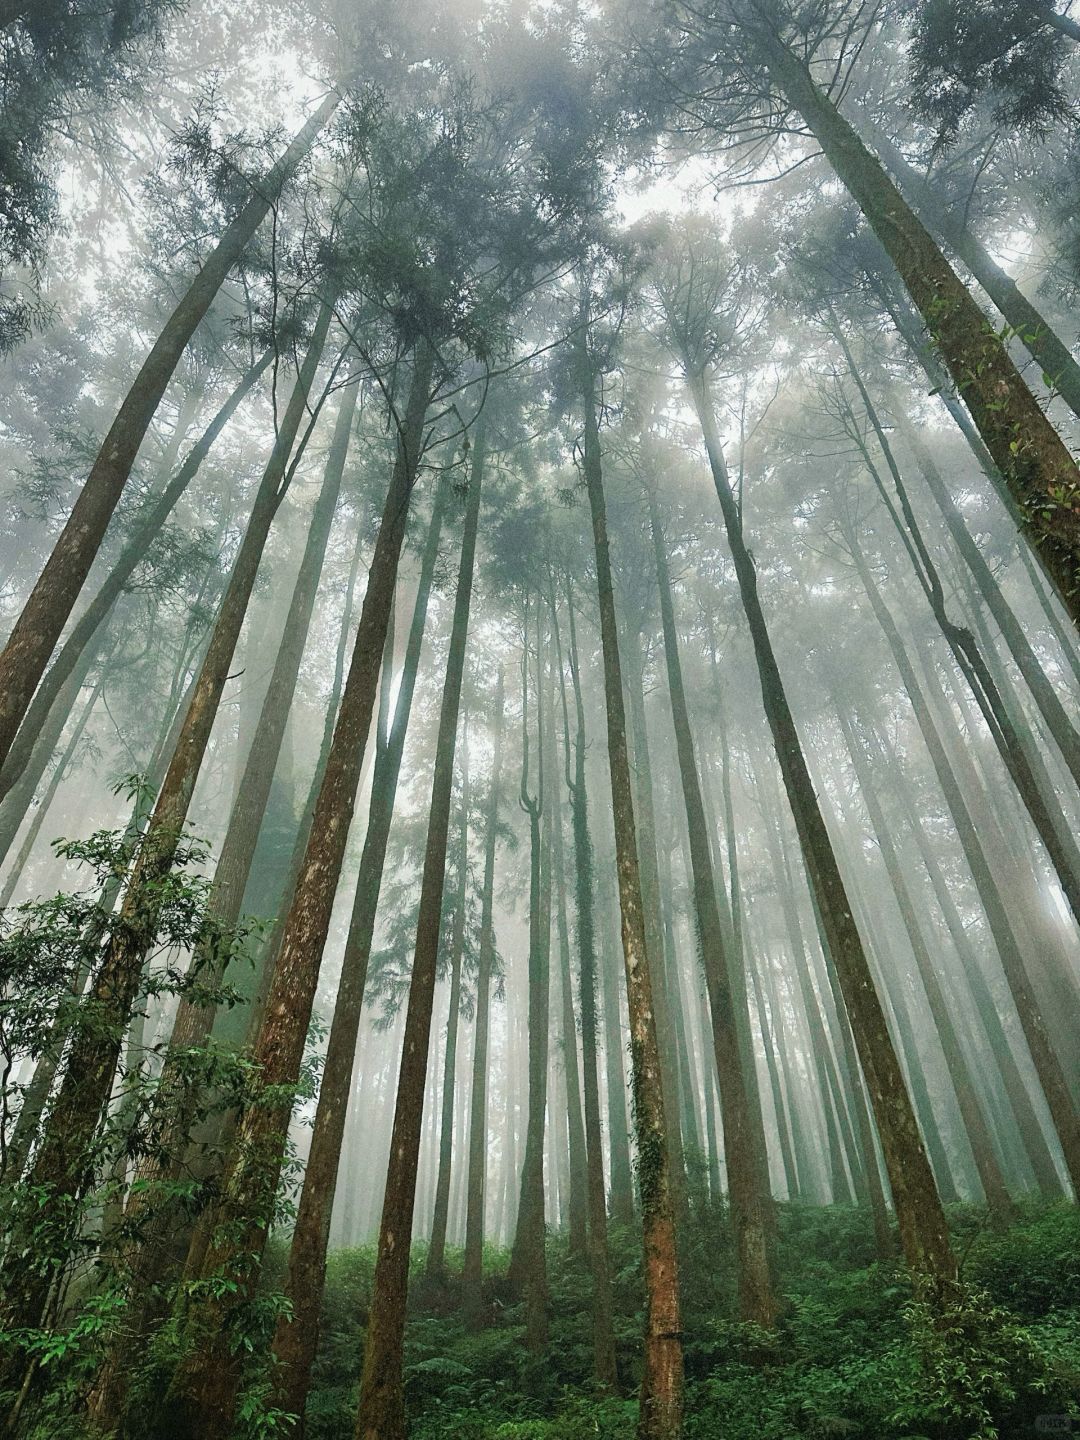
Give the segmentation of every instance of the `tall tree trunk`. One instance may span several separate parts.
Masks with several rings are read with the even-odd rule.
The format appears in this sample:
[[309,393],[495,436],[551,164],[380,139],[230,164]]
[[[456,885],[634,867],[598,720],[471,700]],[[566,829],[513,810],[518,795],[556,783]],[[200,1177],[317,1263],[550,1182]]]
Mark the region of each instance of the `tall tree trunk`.
[[609,765],[629,1015],[635,1125],[642,1218],[646,1304],[643,1371],[638,1432],[640,1440],[678,1440],[682,1427],[683,1363],[676,1242],[666,1118],[643,907],[615,601],[605,503],[593,364],[585,342],[579,344],[580,390],[585,426],[583,461],[592,523],[603,658]]
[[1041,1193],[1050,1200],[1061,1199],[1062,1185],[1041,1125],[998,1012],[998,1008],[965,925],[952,898],[920,818],[915,814],[892,747],[875,722],[860,705],[855,708],[864,736],[871,736],[881,773],[893,777],[892,791],[915,843],[961,965],[974,1005],[974,1014],[978,1024],[980,1049],[990,1057],[999,1075],[1012,1112],[1016,1131]]
[[678,1068],[664,945],[650,745],[644,700],[645,690],[644,656],[639,629],[632,623],[624,628],[628,706],[630,727],[629,744],[643,911],[664,1106],[666,1137],[676,1228],[686,1223],[689,1205],[686,1181],[686,1167],[679,1109]]
[[775,878],[777,894],[790,945],[797,981],[810,1036],[810,1057],[815,1071],[826,1132],[833,1203],[842,1203],[849,1195],[841,1137],[838,1127],[839,1109],[830,1106],[830,1096],[833,1091],[832,1058],[823,1016],[808,964],[803,929],[797,909],[793,875],[787,861],[779,819],[773,806],[769,804],[763,774],[756,775],[759,807],[761,811],[767,851]]
[[863,799],[912,946],[912,950],[941,1044],[992,1221],[1002,1228],[1016,1216],[1006,1185],[987,1120],[941,984],[935,969],[889,827],[879,803],[876,784],[862,740],[841,707],[836,708],[844,740],[853,763]]
[[788,1115],[775,1052],[779,1041],[770,1028],[769,1019],[756,966],[750,968],[759,1028],[763,1041],[785,1181],[786,1196],[789,1201],[797,1201],[799,1197],[799,1183],[791,1143]]
[[476,436],[467,503],[447,665],[441,703],[414,958],[372,1296],[367,1325],[356,1430],[357,1440],[405,1440],[406,1431],[402,1364],[409,1261],[431,1021],[436,980],[451,805],[454,758],[468,632],[485,451],[482,432]]
[[[340,491],[355,410],[356,386],[350,386],[342,398],[319,494],[311,515],[307,538],[273,670],[235,800],[207,903],[207,913],[226,936],[237,924],[286,729]],[[186,1231],[160,1198],[161,1187],[177,1183],[186,1167],[192,1125],[201,1097],[185,1073],[186,1058],[209,1040],[217,1007],[204,995],[181,997],[159,1080],[157,1104],[169,1118],[154,1152],[138,1168],[139,1187],[134,1191],[128,1217],[133,1223],[150,1205],[152,1213],[142,1219],[131,1257],[131,1320],[101,1367],[88,1404],[95,1423],[106,1429],[119,1423],[126,1397],[132,1336],[142,1342],[158,1305],[155,1296],[167,1272],[183,1258],[175,1252]],[[208,938],[197,946],[193,960],[204,991],[217,992],[223,979],[228,951]]]
[[269,349],[244,374],[163,491],[151,505],[131,538],[127,541],[105,579],[63,643],[37,689],[0,772],[0,798],[5,797],[29,763],[38,736],[66,680],[87,647],[99,640],[106,618],[194,477],[223,429],[269,365],[274,353]]
[[706,378],[699,373],[690,380],[691,396],[701,424],[756,657],[766,715],[797,828],[811,886],[818,903],[871,1098],[894,1198],[906,1260],[918,1279],[940,1301],[946,1300],[957,1274],[942,1207],[898,1061],[787,700],[757,590],[756,567],[744,541],[741,514],[730,485]]
[[866,1199],[872,1212],[876,1248],[879,1259],[887,1261],[895,1257],[896,1247],[889,1220],[885,1191],[878,1163],[874,1127],[867,1103],[865,1084],[837,974],[828,945],[828,940],[816,901],[811,895],[815,921],[827,979],[834,1003],[837,1025],[847,1066],[852,1104],[862,1157]]
[[36,739],[28,762],[18,780],[0,804],[0,863],[7,858],[33,801],[49,763],[55,753],[71,711],[93,666],[94,656],[92,652],[83,655],[62,688],[55,705],[51,708]]
[[426,1264],[427,1279],[439,1282],[445,1281],[445,1257],[452,1172],[458,1043],[465,939],[466,907],[468,900],[469,782],[468,716],[462,716],[462,784],[456,905],[450,942],[451,964],[448,1020],[444,1057],[439,1136],[439,1155],[431,1235]]
[[1080,620],[1080,471],[1013,363],[998,336],[930,236],[876,160],[829,97],[817,87],[806,64],[768,24],[756,32],[771,75],[785,98],[802,116],[842,182],[856,200],[897,269],[1022,516],[1032,543],[1039,551],[1075,623]]
[[912,166],[880,126],[875,128],[873,142],[883,161],[910,198],[921,220],[948,244],[990,298],[1024,348],[1038,364],[1047,381],[1075,414],[1080,418],[1080,365],[1038,309],[1023,293],[1009,274],[997,263],[960,214],[939,198],[932,181]]
[[526,1317],[526,1346],[536,1354],[545,1350],[548,1336],[548,1296],[545,1243],[544,1149],[550,1026],[550,950],[551,882],[547,825],[542,825],[546,805],[550,813],[545,784],[547,764],[545,699],[541,611],[537,604],[536,726],[537,778],[535,795],[529,794],[528,681],[528,608],[525,614],[522,657],[522,767],[519,802],[529,819],[530,857],[528,982],[528,1073],[526,1134],[513,1248],[509,1270],[511,1285],[524,1296]]
[[433,353],[424,341],[416,353],[394,469],[384,504],[348,676],[316,805],[305,855],[284,927],[252,1058],[257,1087],[239,1123],[223,1177],[219,1222],[202,1264],[203,1275],[223,1278],[224,1284],[203,1291],[191,1304],[184,1319],[185,1350],[167,1395],[177,1439],[223,1440],[232,1430],[241,1360],[231,1342],[230,1322],[252,1293],[272,1216],[295,1086],[300,1072],[320,968],[374,709],[380,668],[411,495],[422,452],[425,417],[430,396]]
[[970,533],[946,486],[943,478],[922,438],[905,416],[900,406],[895,412],[899,428],[912,452],[950,533],[1034,700],[1074,781],[1080,787],[1080,736],[1027,638],[1023,627],[1006,599],[979,547]]
[[483,890],[477,978],[470,1110],[465,1240],[462,1281],[462,1309],[467,1328],[480,1329],[483,1313],[482,1294],[487,1155],[489,1041],[490,1035],[491,983],[495,957],[494,910],[494,876],[498,840],[504,706],[504,675],[500,666],[495,693],[493,723],[493,754],[490,784],[485,821]]
[[[751,1087],[748,1082],[737,1029],[732,969],[742,958],[724,951],[706,817],[684,686],[667,557],[655,496],[650,488],[648,495],[649,515],[663,631],[668,683],[689,839],[694,902],[699,944],[713,1024],[713,1042],[720,1088],[731,1217],[735,1236],[740,1313],[744,1320],[766,1328],[774,1326],[779,1307],[775,1289],[772,1237],[771,1197],[762,1181],[768,1176],[760,1104],[753,1115]],[[745,980],[741,1000],[745,1007]]]
[[[114,931],[84,1002],[95,1023],[80,1028],[71,1045],[64,1077],[28,1181],[36,1199],[20,1224],[36,1225],[54,1217],[59,1231],[52,1258],[55,1268],[64,1265],[74,1230],[78,1203],[92,1177],[91,1143],[106,1104],[145,955],[153,941],[162,902],[161,882],[171,869],[270,526],[286,489],[286,467],[323,349],[331,317],[330,305],[324,305],[258,493],[219,611],[210,642],[154,811],[130,874],[119,926]],[[0,1270],[3,1321],[16,1328],[39,1324],[51,1279],[50,1269],[37,1267],[22,1244],[12,1245]],[[14,1346],[0,1365],[0,1382],[21,1362]]]
[[333,92],[324,99],[268,174],[253,185],[253,194],[225,231],[169,318],[122,403],[68,519],[0,655],[0,761],[2,765],[51,654],[93,564],[110,519],[122,493],[143,440],[182,355],[232,267],[241,256],[285,184],[297,168],[338,105],[340,96]]
[[[102,667],[89,699],[84,705],[72,729],[65,749],[57,761],[47,786],[38,803],[34,817],[14,858],[0,893],[0,912],[8,906],[20,880],[56,794],[69,768],[94,708],[101,695],[105,678],[105,668]],[[77,694],[82,688],[80,675],[71,688]]]
[[290,1250],[285,1291],[291,1311],[277,1322],[273,1348],[278,1365],[277,1387],[282,1409],[299,1417],[298,1437],[304,1434],[303,1418],[318,1342],[330,1230],[364,992],[386,852],[421,653],[429,601],[438,555],[445,501],[445,485],[436,486],[393,718],[384,748],[375,765],[365,838],[320,1086],[320,1092]]
[[608,1390],[617,1389],[618,1381],[613,1324],[613,1303],[608,1243],[597,1045],[596,949],[593,901],[593,863],[586,779],[586,725],[582,698],[573,593],[567,576],[567,612],[569,631],[569,661],[574,699],[575,733],[571,740],[564,665],[557,623],[555,629],[564,731],[565,777],[569,795],[574,853],[574,886],[582,1045],[582,1095],[583,1099],[587,1218],[587,1251],[593,1288],[592,1306],[594,1373],[598,1384]]
[[1051,1041],[1003,900],[992,876],[973,821],[929,712],[911,661],[854,536],[846,537],[861,579],[907,691],[961,843],[998,950],[1002,966],[1055,1127],[1075,1193],[1080,1196],[1080,1114]]
[[612,1222],[629,1228],[635,1221],[634,1189],[629,1139],[629,1119],[627,1107],[627,1079],[623,1062],[624,1047],[617,965],[618,959],[614,942],[615,928],[610,892],[602,879],[597,890],[600,925],[599,962],[601,979],[610,1174],[609,1210]]
[[565,860],[561,815],[557,813],[553,819],[553,859],[557,930],[560,963],[561,1041],[567,1108],[569,1174],[568,1179],[568,1242],[571,1252],[581,1254],[587,1253],[587,1171],[586,1148],[577,1042],[577,1019],[574,1002],[567,911]]
[[981,712],[1000,755],[1018,791],[1028,815],[1047,852],[1076,919],[1080,924],[1080,853],[1064,819],[1056,795],[1040,788],[1030,761],[973,633],[950,618],[940,577],[910,503],[900,472],[880,419],[843,338],[837,335],[889,470],[900,506],[899,515],[865,444],[858,442],[865,464],[899,534],[939,628]]

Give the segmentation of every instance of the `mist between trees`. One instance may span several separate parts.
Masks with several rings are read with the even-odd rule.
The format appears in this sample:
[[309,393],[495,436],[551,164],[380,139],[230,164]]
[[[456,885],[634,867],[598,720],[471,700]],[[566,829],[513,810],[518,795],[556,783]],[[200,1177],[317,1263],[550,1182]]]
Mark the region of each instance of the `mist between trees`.
[[987,1439],[1066,1431],[1080,1416],[1080,473],[1078,23],[1052,0],[600,0],[596,5],[349,0],[8,0],[0,5],[0,433],[4,503],[0,727],[0,1436],[521,1440]]

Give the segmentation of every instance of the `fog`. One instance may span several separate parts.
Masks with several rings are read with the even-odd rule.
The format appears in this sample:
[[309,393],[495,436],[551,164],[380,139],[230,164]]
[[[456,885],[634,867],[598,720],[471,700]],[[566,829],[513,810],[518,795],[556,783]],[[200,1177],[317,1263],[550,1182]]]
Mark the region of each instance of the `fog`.
[[1049,0],[958,0],[380,4],[375,0],[12,0],[0,4],[0,1030],[0,1434],[18,1436],[531,1440],[785,1440],[833,1435],[978,1440],[1066,1430],[1080,1415],[1080,1026],[1080,514],[1076,98],[1080,26]]

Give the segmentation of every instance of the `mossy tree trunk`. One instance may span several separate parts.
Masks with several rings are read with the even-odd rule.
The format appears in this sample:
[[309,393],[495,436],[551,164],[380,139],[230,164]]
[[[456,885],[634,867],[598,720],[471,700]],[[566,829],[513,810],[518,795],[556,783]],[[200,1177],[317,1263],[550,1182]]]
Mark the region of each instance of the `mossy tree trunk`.
[[674,1214],[663,1090],[644,917],[615,600],[606,514],[593,363],[585,343],[579,344],[580,391],[584,423],[583,463],[592,523],[602,647],[613,821],[630,1026],[634,1121],[642,1218],[646,1304],[643,1368],[638,1431],[640,1440],[678,1440],[682,1430],[683,1358]]

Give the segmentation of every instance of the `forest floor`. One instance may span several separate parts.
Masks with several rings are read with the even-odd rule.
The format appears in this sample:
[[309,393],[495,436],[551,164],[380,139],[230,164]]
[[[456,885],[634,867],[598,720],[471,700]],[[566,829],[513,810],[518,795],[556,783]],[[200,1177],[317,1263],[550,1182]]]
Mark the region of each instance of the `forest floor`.
[[[959,1206],[949,1212],[964,1279],[964,1302],[946,1328],[930,1325],[900,1267],[876,1262],[868,1215],[853,1208],[780,1207],[781,1286],[788,1308],[778,1331],[770,1336],[736,1323],[726,1216],[718,1206],[697,1205],[685,1229],[682,1272],[687,1380],[687,1440],[1006,1440],[1080,1432],[1080,1211],[1071,1206],[1027,1206],[1007,1233],[993,1234],[981,1210]],[[422,1248],[415,1255],[407,1354],[407,1389],[414,1440],[634,1440],[636,1412],[634,1391],[641,1325],[638,1239],[616,1228],[611,1237],[618,1351],[626,1398],[599,1397],[590,1386],[590,1284],[585,1260],[558,1238],[548,1241],[551,1343],[542,1358],[525,1350],[523,1316],[508,1296],[503,1278],[508,1256],[492,1249],[487,1258],[488,1326],[476,1334],[465,1331],[458,1317],[458,1256],[452,1254],[445,1284],[424,1281]],[[307,1440],[340,1440],[353,1434],[362,1333],[373,1269],[374,1251],[357,1247],[332,1254],[316,1386],[308,1407]]]

